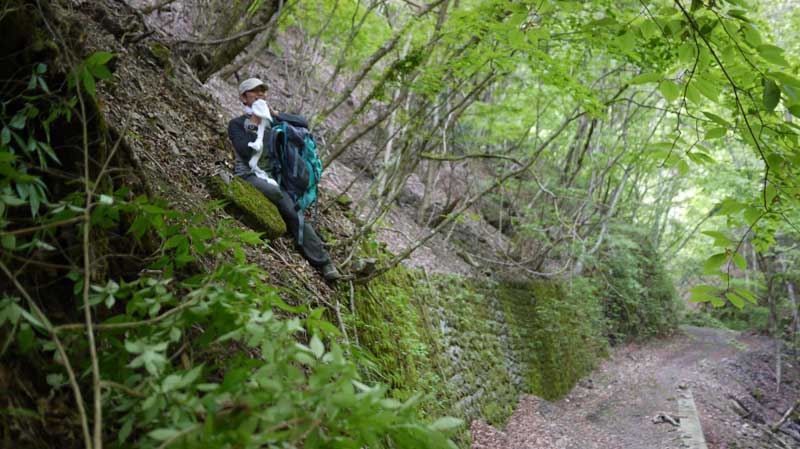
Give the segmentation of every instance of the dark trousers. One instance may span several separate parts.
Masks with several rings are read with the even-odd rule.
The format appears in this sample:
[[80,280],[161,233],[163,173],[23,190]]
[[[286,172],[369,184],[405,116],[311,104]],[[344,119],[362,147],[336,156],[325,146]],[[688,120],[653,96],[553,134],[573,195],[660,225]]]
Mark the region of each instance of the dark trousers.
[[[272,203],[276,205],[287,226],[287,230],[297,243],[298,240],[299,226],[299,219],[294,207],[294,203],[288,194],[280,188],[265,181],[252,174],[242,177],[245,181],[252,185],[268,198]],[[308,221],[305,221],[303,231],[303,242],[299,246],[302,254],[309,262],[313,266],[318,268],[330,262],[330,258],[328,253],[323,246],[321,240]]]

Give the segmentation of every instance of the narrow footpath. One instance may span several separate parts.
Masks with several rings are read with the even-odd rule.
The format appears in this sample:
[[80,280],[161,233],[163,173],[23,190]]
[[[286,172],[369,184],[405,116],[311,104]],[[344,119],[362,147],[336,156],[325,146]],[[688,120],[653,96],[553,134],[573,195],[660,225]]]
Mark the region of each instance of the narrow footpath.
[[[740,334],[726,330],[682,326],[680,332],[669,338],[641,344],[629,344],[615,349],[611,357],[573,389],[569,395],[553,403],[533,396],[523,397],[503,432],[481,421],[472,422],[472,449],[705,449],[729,449],[800,448],[800,422],[790,419],[773,434],[766,430],[768,426],[779,421],[783,413],[790,408],[800,393],[800,370],[791,357],[784,357],[781,391],[776,392],[774,347],[772,341],[762,336]],[[692,422],[694,414],[698,417],[703,435],[691,435]]]

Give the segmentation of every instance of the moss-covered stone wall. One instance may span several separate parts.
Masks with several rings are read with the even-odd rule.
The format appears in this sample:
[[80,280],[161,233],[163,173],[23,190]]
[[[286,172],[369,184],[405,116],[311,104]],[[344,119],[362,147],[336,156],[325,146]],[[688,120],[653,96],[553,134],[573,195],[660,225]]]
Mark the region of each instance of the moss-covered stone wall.
[[580,377],[588,372],[605,352],[601,314],[603,309],[593,299],[567,293],[568,289],[554,280],[512,285],[453,277],[426,277],[424,273],[396,269],[388,274],[356,289],[352,302],[353,312],[346,316],[348,328],[353,329],[351,339],[357,339],[365,374],[370,380],[388,383],[398,398],[405,398],[416,392],[427,394],[422,412],[434,415],[448,414],[468,420],[482,418],[493,424],[504,425],[522,393],[532,393],[551,399],[564,395]]

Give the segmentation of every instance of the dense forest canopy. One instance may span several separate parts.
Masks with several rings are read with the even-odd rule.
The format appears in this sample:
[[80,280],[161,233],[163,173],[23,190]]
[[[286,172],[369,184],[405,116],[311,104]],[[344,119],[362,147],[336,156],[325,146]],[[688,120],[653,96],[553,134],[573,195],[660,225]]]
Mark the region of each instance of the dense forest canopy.
[[[432,418],[419,411],[420,395],[390,399],[378,375],[380,362],[360,347],[352,323],[342,319],[339,300],[352,302],[357,288],[390,273],[433,238],[461,240],[459,254],[493,280],[560,279],[574,288],[550,309],[603,321],[603,331],[584,335],[591,342],[658,335],[674,327],[671,318],[654,319],[673,305],[673,288],[661,265],[667,265],[685,296],[724,319],[796,340],[799,321],[795,291],[800,235],[800,36],[800,13],[793,1],[703,0],[610,1],[528,0],[273,0],[184,2],[107,0],[102,2],[9,0],[0,5],[0,126],[0,186],[1,356],[15,359],[14,374],[45,373],[32,390],[52,388],[75,424],[62,432],[75,447],[177,447],[177,443],[233,447],[453,447],[445,435],[462,424],[453,417]],[[178,93],[245,78],[256,60],[281,61],[257,69],[293,87],[274,94],[287,110],[303,112],[312,122],[326,167],[349,166],[356,179],[336,193],[342,204],[358,178],[368,181],[352,206],[353,230],[331,242],[341,265],[358,276],[327,302],[323,294],[301,304],[285,300],[290,287],[276,285],[253,260],[253,253],[275,251],[255,233],[218,217],[222,203],[189,206],[136,177],[144,164],[131,148],[149,138],[110,120],[124,69],[139,63]],[[419,231],[393,253],[384,252],[375,240],[391,213],[410,202]],[[604,309],[575,301],[585,292],[608,294]],[[484,234],[470,239],[452,235],[476,222]],[[365,255],[377,260],[374,269],[358,273],[354,262]],[[116,48],[96,48],[98,35],[110,36]],[[162,31],[166,9],[172,12],[174,33]],[[12,404],[8,408],[24,418],[28,408]],[[634,324],[628,306],[644,309]],[[54,290],[64,294],[63,302],[47,301]],[[22,425],[19,434],[42,432]]]

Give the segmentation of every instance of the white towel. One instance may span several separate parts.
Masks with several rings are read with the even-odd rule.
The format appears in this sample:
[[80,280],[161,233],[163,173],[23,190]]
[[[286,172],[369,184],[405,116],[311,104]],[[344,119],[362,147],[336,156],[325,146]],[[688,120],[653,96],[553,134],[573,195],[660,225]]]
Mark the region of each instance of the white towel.
[[255,141],[248,143],[248,146],[255,150],[254,154],[249,161],[249,165],[251,169],[251,173],[271,184],[277,187],[277,182],[273,179],[263,170],[258,166],[258,162],[263,152],[263,139],[267,124],[272,122],[272,118],[267,104],[264,100],[258,100],[252,104],[252,108],[246,106],[245,111],[257,116],[261,119],[257,132],[257,137]]

